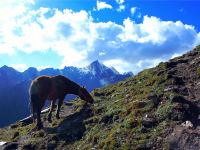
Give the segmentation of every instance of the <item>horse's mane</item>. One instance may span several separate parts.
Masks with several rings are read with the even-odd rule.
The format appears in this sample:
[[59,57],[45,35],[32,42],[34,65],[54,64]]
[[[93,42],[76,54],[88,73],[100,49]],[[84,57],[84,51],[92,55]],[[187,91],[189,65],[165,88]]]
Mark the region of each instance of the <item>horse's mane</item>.
[[69,85],[67,86],[73,89],[77,89],[77,91],[80,87],[80,85],[79,85],[73,81],[66,77],[61,75],[59,75],[51,77],[54,78],[62,80],[62,83],[63,81],[65,85]]

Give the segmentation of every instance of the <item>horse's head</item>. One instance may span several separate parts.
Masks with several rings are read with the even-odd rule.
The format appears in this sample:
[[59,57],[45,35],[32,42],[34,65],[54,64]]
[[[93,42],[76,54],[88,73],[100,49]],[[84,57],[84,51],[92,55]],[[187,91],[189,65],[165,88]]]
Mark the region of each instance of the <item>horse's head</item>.
[[92,97],[89,93],[84,87],[80,87],[79,92],[79,97],[87,102],[91,103],[95,102],[94,101]]

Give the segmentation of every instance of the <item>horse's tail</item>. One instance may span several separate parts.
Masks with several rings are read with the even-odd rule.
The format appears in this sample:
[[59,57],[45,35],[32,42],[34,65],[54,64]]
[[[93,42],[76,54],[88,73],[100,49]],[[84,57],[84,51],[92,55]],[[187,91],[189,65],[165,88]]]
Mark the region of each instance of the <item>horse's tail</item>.
[[37,104],[38,99],[39,99],[38,95],[34,94],[31,94],[30,97],[30,106],[33,117],[34,121],[36,119],[37,109],[38,105]]
[[39,99],[39,97],[37,93],[37,82],[34,82],[34,80],[31,84],[29,91],[30,98],[29,96],[30,100],[30,109],[34,120],[36,119],[37,109],[38,109],[37,106],[38,108],[37,102]]

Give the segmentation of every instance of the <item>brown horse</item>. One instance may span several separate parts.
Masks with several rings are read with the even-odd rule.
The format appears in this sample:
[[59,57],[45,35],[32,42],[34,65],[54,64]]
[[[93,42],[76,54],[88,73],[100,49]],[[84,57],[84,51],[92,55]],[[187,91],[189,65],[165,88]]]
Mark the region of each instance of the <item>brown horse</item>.
[[48,116],[48,121],[51,122],[51,118],[53,109],[55,105],[56,100],[58,99],[58,102],[56,114],[56,118],[59,119],[59,115],[60,109],[66,95],[69,94],[73,94],[78,96],[82,99],[86,101],[86,102],[93,103],[93,98],[85,88],[80,86],[76,83],[63,76],[59,75],[57,76],[42,76],[38,77],[32,81],[29,91],[31,108],[32,108],[33,117],[34,121],[37,117],[37,123],[36,127],[39,129],[44,127],[41,121],[41,116],[40,118],[41,111],[45,103],[45,100],[51,100],[51,107]]

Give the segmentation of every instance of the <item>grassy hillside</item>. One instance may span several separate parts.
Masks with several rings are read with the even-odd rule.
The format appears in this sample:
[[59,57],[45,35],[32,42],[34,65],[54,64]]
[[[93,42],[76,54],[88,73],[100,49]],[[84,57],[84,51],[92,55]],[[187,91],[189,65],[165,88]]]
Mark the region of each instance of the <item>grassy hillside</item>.
[[46,120],[46,114],[43,115],[44,123],[45,128],[39,131],[33,131],[33,124],[18,122],[6,128],[0,129],[0,141],[6,141],[9,143],[3,146],[4,148],[15,147],[19,149],[79,149],[83,150],[94,149],[103,149],[107,150],[114,149],[128,150],[141,149],[199,149],[200,147],[200,97],[200,45],[192,51],[182,56],[171,60],[165,63],[160,63],[157,67],[145,70],[141,72],[136,76],[101,89],[95,89],[92,93],[96,102],[92,105],[88,105],[78,99],[72,101],[71,105],[65,105],[62,109],[61,119],[57,120],[53,118],[53,123],[49,124]]

